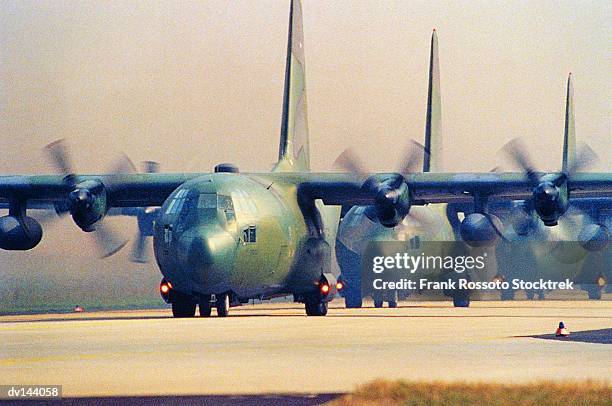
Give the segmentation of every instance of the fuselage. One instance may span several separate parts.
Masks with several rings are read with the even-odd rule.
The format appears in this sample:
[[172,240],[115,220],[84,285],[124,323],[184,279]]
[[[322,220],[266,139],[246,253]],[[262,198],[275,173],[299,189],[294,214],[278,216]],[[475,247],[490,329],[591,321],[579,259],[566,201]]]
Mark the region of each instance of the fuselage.
[[[355,206],[349,210],[343,219],[338,230],[336,248],[336,256],[343,281],[349,286],[361,286],[362,258],[369,243],[380,241],[405,241],[410,243],[406,246],[414,248],[416,253],[420,253],[421,242],[432,241],[452,241],[454,237],[452,227],[446,215],[446,204],[434,204],[426,206],[415,206],[410,209],[410,214],[399,224],[395,227],[391,228],[384,227],[374,219],[368,218],[368,206]],[[365,296],[371,292],[362,292]]]
[[154,230],[154,250],[157,262],[163,275],[179,292],[195,295],[206,295],[230,292],[240,299],[259,298],[280,294],[301,293],[316,288],[323,269],[331,261],[321,257],[330,256],[330,252],[315,252],[318,245],[326,245],[325,234],[312,229],[308,216],[299,205],[297,189],[295,183],[280,181],[273,176],[230,173],[214,173],[202,176],[184,183],[171,194],[161,208]]

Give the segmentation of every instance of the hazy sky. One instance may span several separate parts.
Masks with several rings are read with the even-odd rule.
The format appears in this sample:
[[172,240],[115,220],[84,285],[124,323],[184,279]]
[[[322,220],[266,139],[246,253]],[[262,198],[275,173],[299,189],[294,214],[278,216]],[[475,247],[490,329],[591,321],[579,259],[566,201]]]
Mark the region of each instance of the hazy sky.
[[[289,1],[109,2],[19,1],[1,1],[0,28],[0,129],[3,152],[0,173],[49,171],[39,148],[58,137],[67,137],[74,148],[79,171],[99,170],[121,150],[135,161],[158,160],[167,171],[208,170],[221,161],[235,162],[244,170],[267,170],[277,157]],[[560,166],[566,73],[573,71],[575,80],[576,124],[578,137],[600,151],[603,169],[610,170],[611,133],[612,7],[610,2],[428,1],[331,1],[307,0],[303,2],[309,115],[313,169],[326,170],[347,145],[371,161],[371,169],[392,170],[408,137],[423,140],[430,30],[435,27],[439,32],[446,170],[483,171],[500,164],[497,150],[512,137],[525,136],[543,169]]]
[[[78,171],[99,171],[122,150],[135,161],[156,160],[168,171],[209,171],[219,162],[235,162],[242,170],[266,171],[277,158],[289,0],[243,1],[5,1],[0,1],[0,173],[43,173],[51,170],[42,156],[41,146],[65,136],[73,147]],[[589,143],[601,156],[600,170],[610,171],[612,135],[611,92],[612,52],[612,3],[605,1],[418,1],[307,0],[303,2],[309,118],[313,170],[327,170],[345,147],[352,146],[369,161],[371,170],[393,170],[409,137],[423,141],[426,101],[429,42],[432,28],[439,33],[446,170],[459,171],[485,171],[500,164],[498,149],[515,136],[525,136],[541,169],[557,169],[561,162],[565,85],[568,72],[574,72],[577,139]],[[78,246],[84,237],[68,220],[60,229],[49,230],[36,253],[52,254],[60,238],[66,246]],[[27,255],[2,252],[0,257],[28,267]]]

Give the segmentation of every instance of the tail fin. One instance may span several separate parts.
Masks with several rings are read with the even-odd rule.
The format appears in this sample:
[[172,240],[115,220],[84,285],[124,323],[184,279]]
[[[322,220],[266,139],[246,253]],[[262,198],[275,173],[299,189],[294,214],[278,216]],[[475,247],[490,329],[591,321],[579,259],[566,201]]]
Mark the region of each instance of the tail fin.
[[425,135],[425,152],[423,167],[423,172],[438,172],[442,170],[441,154],[442,150],[441,125],[441,103],[440,80],[440,73],[438,49],[438,42],[436,30],[434,29],[432,34],[431,41],[428,94],[427,103],[427,113]]
[[564,138],[562,170],[566,174],[571,168],[575,166],[576,144],[576,139],[574,115],[573,100],[573,91],[572,77],[571,72],[568,77],[567,85],[565,119]]
[[291,6],[288,33],[288,41],[285,78],[279,154],[279,159],[273,170],[279,172],[297,172],[310,170],[309,144],[305,78],[305,65],[301,0],[291,0]]

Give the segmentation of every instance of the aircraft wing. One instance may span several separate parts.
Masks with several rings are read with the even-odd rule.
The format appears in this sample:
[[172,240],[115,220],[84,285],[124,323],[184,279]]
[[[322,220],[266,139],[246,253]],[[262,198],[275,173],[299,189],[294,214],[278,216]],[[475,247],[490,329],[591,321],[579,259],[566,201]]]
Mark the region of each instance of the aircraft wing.
[[190,174],[174,174],[146,173],[144,174],[97,175],[76,175],[68,181],[66,176],[58,175],[0,176],[0,204],[7,205],[12,200],[18,200],[27,201],[28,207],[37,208],[42,208],[46,205],[64,202],[71,191],[75,189],[76,185],[89,181],[97,181],[104,185],[107,193],[109,207],[132,207],[161,206],[172,191],[185,182],[200,175],[196,173]]
[[[434,203],[474,203],[474,196],[486,198],[490,201],[500,201],[521,200],[531,198],[535,185],[521,173],[499,173],[417,173],[404,176],[411,198],[411,205],[422,205]],[[313,174],[312,178],[300,184],[300,189],[315,199],[321,199],[324,203],[332,205],[367,205],[375,203],[376,197],[374,193],[363,188],[364,182],[357,179],[355,175],[331,174]],[[567,183],[572,198],[598,197],[612,197],[612,173],[581,173],[573,175]],[[539,173],[537,177],[544,177],[545,173]],[[380,176],[375,173],[371,176]]]
[[[169,173],[148,173],[144,174],[102,175],[76,175],[71,182],[66,182],[66,177],[59,175],[0,176],[0,204],[7,204],[14,199],[26,201],[33,208],[46,204],[64,202],[68,194],[74,189],[76,184],[87,181],[100,181],[106,188],[109,207],[132,207],[161,206],[172,191],[185,182],[201,175],[200,173],[177,174]],[[409,191],[412,205],[422,205],[434,203],[473,203],[474,195],[486,198],[490,201],[504,201],[528,199],[532,196],[534,185],[521,173],[499,173],[417,173],[403,176]],[[377,195],[364,186],[364,177],[346,173],[266,173],[264,174],[244,174],[275,180],[296,183],[301,193],[313,199],[320,199],[327,205],[367,205],[374,204]],[[571,198],[612,197],[612,173],[579,173],[572,176],[567,182]],[[397,174],[374,174],[370,176],[382,178],[402,176]],[[541,177],[547,174],[536,174]]]

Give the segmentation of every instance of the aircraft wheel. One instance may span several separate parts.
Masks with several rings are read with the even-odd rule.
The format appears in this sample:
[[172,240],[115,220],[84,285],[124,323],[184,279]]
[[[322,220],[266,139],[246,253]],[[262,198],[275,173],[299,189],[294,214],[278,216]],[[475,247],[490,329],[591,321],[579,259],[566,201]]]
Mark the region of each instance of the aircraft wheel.
[[592,300],[600,300],[602,295],[602,289],[597,286],[593,286],[595,287],[591,287],[587,288],[588,298]]
[[514,300],[515,294],[514,290],[510,289],[503,289],[505,290],[501,290],[501,300],[503,301]]
[[347,295],[346,297],[345,295],[345,307],[348,308],[361,308],[362,306],[362,299],[351,295]]
[[210,295],[203,295],[200,297],[199,306],[199,312],[201,317],[210,317],[211,315],[212,310],[212,306],[210,301],[211,299]]
[[374,300],[374,307],[377,308],[382,308],[383,306],[383,301],[381,300]]
[[181,293],[177,291],[173,291],[172,298],[172,310],[174,318],[181,318],[194,317],[195,315],[196,305],[192,297],[188,295]]
[[470,301],[469,297],[466,297],[462,295],[463,296],[454,296],[453,299],[453,303],[454,307],[469,307],[470,303]]
[[348,308],[362,308],[362,300],[361,293],[360,289],[356,289],[349,285],[345,285],[344,291],[345,307]]
[[389,301],[388,303],[388,307],[391,308],[397,308],[397,301]]
[[535,292],[532,290],[527,290],[526,292],[526,296],[528,300],[533,300],[535,295]]
[[405,300],[410,296],[410,292],[406,290],[401,290],[403,291],[399,291],[397,295],[398,295],[398,300]]
[[307,316],[324,316],[327,314],[328,308],[328,303],[326,302],[321,301],[317,302],[313,301],[309,301],[305,303],[305,307]]
[[216,297],[216,301],[217,315],[220,317],[227,317],[229,313],[230,303],[230,298],[228,293],[224,293],[222,294],[217,294]]

